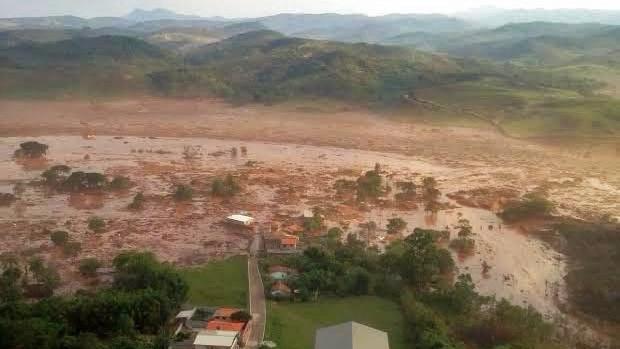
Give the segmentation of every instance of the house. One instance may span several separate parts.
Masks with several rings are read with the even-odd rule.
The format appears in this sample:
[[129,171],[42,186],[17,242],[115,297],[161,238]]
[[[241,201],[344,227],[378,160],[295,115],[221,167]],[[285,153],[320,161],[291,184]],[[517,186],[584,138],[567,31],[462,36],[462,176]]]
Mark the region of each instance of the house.
[[191,323],[191,320],[194,316],[196,312],[197,308],[192,308],[194,309],[186,310],[179,312],[175,318],[175,327],[174,336],[175,336],[184,328],[189,329],[187,330],[192,330],[193,327]]
[[297,244],[299,240],[297,236],[285,234],[285,235],[280,238],[280,247],[281,249],[290,250],[294,250],[297,248]]
[[214,320],[218,320],[230,322],[234,322],[232,318],[232,315],[241,311],[241,309],[228,307],[219,307],[215,312],[212,317],[210,321]]
[[239,333],[235,331],[206,330],[205,330],[201,330],[196,336],[193,343],[195,349],[238,349],[239,347],[238,338],[239,340]]
[[314,349],[389,349],[388,337],[388,333],[354,322],[348,322],[342,324],[321,328],[316,331]]
[[250,227],[254,222],[254,218],[247,215],[241,214],[235,214],[228,216],[226,219],[227,222],[232,224],[241,226]]
[[275,298],[289,298],[291,295],[291,290],[284,282],[280,281],[276,281],[272,286],[270,291],[270,295]]
[[264,238],[264,242],[265,250],[270,253],[294,253],[297,249],[297,245],[299,241],[298,236],[280,233],[270,234]]

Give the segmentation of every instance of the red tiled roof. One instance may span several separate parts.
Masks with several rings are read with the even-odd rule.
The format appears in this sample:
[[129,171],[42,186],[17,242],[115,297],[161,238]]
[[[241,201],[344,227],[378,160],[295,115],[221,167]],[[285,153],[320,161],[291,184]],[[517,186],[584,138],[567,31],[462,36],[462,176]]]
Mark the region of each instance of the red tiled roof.
[[240,332],[242,331],[245,325],[245,323],[241,322],[231,322],[219,320],[212,320],[207,323],[206,330],[210,330],[233,331]]
[[298,241],[298,238],[294,236],[286,236],[282,238],[281,239],[281,244],[284,245],[296,245]]

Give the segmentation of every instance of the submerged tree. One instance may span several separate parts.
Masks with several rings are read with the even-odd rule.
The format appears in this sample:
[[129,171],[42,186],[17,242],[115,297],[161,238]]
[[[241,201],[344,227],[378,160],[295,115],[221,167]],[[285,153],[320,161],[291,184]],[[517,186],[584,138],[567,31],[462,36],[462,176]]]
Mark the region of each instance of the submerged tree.
[[25,142],[20,144],[20,148],[14,152],[14,156],[18,158],[40,158],[46,155],[48,149],[48,145],[44,144],[34,141]]

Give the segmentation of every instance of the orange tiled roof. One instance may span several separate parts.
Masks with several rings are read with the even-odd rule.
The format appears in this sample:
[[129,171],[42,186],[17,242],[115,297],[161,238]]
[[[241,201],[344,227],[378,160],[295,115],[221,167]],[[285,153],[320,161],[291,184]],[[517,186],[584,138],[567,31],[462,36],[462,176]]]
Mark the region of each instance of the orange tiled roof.
[[228,318],[233,314],[240,311],[240,309],[236,308],[221,307],[216,310],[213,316],[213,317],[217,317]]
[[219,320],[212,320],[207,323],[206,330],[210,330],[233,331],[240,332],[242,331],[245,325],[245,323],[241,322],[231,322]]

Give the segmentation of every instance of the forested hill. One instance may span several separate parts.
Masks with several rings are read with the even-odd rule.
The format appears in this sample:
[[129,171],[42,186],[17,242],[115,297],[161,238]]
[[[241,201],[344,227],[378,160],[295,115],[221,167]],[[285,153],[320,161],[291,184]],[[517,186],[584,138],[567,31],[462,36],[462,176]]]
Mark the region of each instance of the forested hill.
[[[593,94],[602,84],[587,77],[521,65],[488,62],[420,51],[409,47],[385,46],[362,43],[347,43],[289,37],[268,29],[243,33],[210,44],[194,47],[195,43],[178,42],[186,51],[171,51],[161,46],[177,46],[170,42],[157,46],[136,38],[108,35],[93,37],[80,36],[55,42],[38,43],[28,42],[0,50],[0,98],[117,97],[150,94],[169,97],[221,97],[237,102],[273,103],[320,97],[339,100],[363,106],[397,108],[426,108],[444,115],[487,119],[495,125],[504,125],[520,134],[615,134],[620,128],[620,121],[614,112],[618,101]],[[194,30],[178,29],[178,33],[192,34]],[[243,26],[223,31],[231,33]]]

